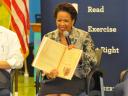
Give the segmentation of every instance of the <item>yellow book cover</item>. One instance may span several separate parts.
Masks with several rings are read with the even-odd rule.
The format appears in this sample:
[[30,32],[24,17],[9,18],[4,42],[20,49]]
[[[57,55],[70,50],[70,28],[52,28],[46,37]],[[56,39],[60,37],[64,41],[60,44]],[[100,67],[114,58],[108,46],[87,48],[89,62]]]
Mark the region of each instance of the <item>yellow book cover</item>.
[[35,58],[32,65],[37,68],[46,72],[49,73],[54,69],[58,69],[58,77],[62,77],[61,78],[72,80],[70,79],[72,78],[78,63],[79,63],[80,57],[81,59],[82,50],[74,48],[73,48],[69,50],[68,48],[69,47],[62,44],[48,38],[49,37],[44,37],[40,45],[39,49]]

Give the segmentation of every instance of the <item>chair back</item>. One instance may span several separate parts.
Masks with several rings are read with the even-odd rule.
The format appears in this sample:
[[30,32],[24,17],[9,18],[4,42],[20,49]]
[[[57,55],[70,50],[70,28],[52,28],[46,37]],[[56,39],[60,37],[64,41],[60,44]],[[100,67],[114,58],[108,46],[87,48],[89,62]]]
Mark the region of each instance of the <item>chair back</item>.
[[88,95],[89,96],[104,96],[104,92],[103,88],[104,90],[103,78],[103,74],[100,69],[99,67],[101,62],[102,53],[102,49],[96,48],[95,50],[97,62],[95,66],[91,71],[87,77],[87,88],[86,92]]
[[10,73],[10,81],[11,85],[10,90],[12,94],[15,94],[16,93],[17,95],[18,91],[18,69],[12,69]]
[[102,53],[102,49],[96,48],[95,50],[97,62],[96,66],[98,67],[100,65],[101,61]]
[[123,70],[120,74],[120,82],[124,81],[124,80],[128,79],[128,70]]

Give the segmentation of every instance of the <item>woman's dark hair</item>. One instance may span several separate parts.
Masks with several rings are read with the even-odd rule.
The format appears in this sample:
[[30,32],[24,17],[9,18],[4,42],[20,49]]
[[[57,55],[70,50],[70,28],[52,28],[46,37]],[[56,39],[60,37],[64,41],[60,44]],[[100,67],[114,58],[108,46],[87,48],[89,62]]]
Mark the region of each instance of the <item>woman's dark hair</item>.
[[77,11],[76,10],[71,4],[67,3],[61,3],[59,4],[58,5],[55,9],[54,13],[54,17],[57,18],[57,13],[61,11],[63,11],[68,12],[71,16],[72,20],[74,20],[74,24],[77,18]]

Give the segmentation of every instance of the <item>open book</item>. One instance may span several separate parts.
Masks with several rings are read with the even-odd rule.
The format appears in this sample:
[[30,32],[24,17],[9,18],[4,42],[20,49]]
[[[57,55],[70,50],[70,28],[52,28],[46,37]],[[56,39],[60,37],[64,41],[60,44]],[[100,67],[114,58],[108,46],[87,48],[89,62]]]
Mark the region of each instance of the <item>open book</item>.
[[80,57],[81,59],[82,50],[74,48],[73,48],[69,50],[68,48],[69,47],[62,44],[48,38],[49,37],[44,37],[42,41],[36,56],[34,60],[32,65],[37,68],[46,72],[49,73],[52,71],[50,70],[57,69],[58,71],[58,77],[59,77],[71,80],[71,79],[73,76],[73,75],[78,63],[79,63]]

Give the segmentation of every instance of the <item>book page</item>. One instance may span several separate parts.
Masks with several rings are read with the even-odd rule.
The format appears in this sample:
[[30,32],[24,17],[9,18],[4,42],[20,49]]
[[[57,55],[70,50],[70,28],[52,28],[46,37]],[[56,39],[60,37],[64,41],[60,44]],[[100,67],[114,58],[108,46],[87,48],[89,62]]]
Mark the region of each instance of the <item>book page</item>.
[[33,66],[44,71],[49,73],[50,71],[57,68],[64,53],[66,46],[64,46],[64,45],[57,42],[48,38],[49,37],[44,37],[40,46],[39,51],[38,51],[33,63]]
[[72,77],[74,73],[78,63],[79,63],[80,57],[81,59],[82,50],[73,48],[74,49],[70,49],[70,50],[67,48],[62,59],[58,69],[59,73],[58,77],[59,75],[59,77],[71,80]]

